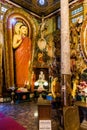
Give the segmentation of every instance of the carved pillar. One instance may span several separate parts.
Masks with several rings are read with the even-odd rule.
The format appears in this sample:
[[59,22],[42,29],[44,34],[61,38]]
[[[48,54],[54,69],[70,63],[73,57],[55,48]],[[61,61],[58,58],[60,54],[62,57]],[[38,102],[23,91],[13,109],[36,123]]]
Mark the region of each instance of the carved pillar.
[[70,49],[69,34],[69,9],[68,0],[62,0],[60,1],[61,5],[61,91],[63,103],[64,106],[68,105],[68,97],[70,85],[70,76],[71,78],[70,73]]

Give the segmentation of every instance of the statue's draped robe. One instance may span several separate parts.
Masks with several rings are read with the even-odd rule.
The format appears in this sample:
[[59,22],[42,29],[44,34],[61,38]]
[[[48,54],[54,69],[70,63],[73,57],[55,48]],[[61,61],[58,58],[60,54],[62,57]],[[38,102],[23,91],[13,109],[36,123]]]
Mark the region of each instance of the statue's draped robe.
[[31,41],[28,37],[24,37],[26,38],[23,38],[22,42],[19,47],[15,50],[15,64],[16,78],[16,86],[19,87],[24,87],[26,82],[30,81],[29,80],[29,65],[31,58]]

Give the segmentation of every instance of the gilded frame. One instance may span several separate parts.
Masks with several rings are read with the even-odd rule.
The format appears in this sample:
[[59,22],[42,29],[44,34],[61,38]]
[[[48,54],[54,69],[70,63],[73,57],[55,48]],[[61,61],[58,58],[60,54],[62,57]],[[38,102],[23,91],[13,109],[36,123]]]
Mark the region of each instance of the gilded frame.
[[85,62],[87,62],[87,16],[83,22],[81,29],[80,38],[80,44],[81,48],[79,49],[81,49],[81,53]]
[[[14,81],[15,76],[14,73],[14,67],[13,52],[12,44],[13,32],[13,27],[12,20],[14,19],[25,22],[29,29],[29,38],[33,39],[32,40],[32,54],[31,67],[28,69],[32,70],[33,58],[34,51],[35,45],[36,29],[35,23],[34,22],[32,16],[23,10],[24,9],[18,8],[10,8],[6,13],[4,17],[4,60],[5,76],[5,82],[6,88],[8,88],[14,85],[15,85],[15,79]],[[30,74],[29,76],[29,81],[30,79]]]

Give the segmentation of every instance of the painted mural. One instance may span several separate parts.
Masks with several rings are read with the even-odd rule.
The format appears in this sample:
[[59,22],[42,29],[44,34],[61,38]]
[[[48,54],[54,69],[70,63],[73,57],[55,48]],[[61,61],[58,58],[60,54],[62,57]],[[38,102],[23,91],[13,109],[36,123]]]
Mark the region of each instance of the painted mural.
[[38,34],[37,34],[35,47],[34,60],[33,67],[36,68],[48,68],[49,72],[49,78],[51,77],[55,78],[53,77],[60,77],[60,47],[61,49],[60,44],[60,32],[61,31],[57,30],[51,33],[47,33],[49,32],[49,25],[48,23],[49,19],[45,19],[43,17],[39,27]]

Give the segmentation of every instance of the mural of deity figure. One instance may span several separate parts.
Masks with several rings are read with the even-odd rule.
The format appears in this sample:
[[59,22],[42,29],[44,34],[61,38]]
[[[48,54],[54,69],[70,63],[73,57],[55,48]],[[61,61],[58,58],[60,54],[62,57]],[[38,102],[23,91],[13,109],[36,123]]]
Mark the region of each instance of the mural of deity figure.
[[44,37],[45,32],[46,30],[45,26],[46,24],[46,20],[45,22],[44,18],[42,18],[42,23],[40,25],[40,35],[41,35],[39,39],[37,44],[38,44],[39,49],[42,51],[46,48],[46,41]]
[[14,61],[15,65],[15,71],[16,77],[15,75],[16,79],[16,86],[19,87],[24,87],[26,82],[29,82],[29,69],[31,58],[31,40],[28,36],[28,29],[27,25],[26,25],[21,22],[17,22],[14,27],[14,31],[13,42],[14,55],[15,63]]
[[54,44],[53,37],[54,36],[50,35],[47,46],[46,51],[47,49],[47,54],[50,58],[54,58],[55,56],[55,49]]

